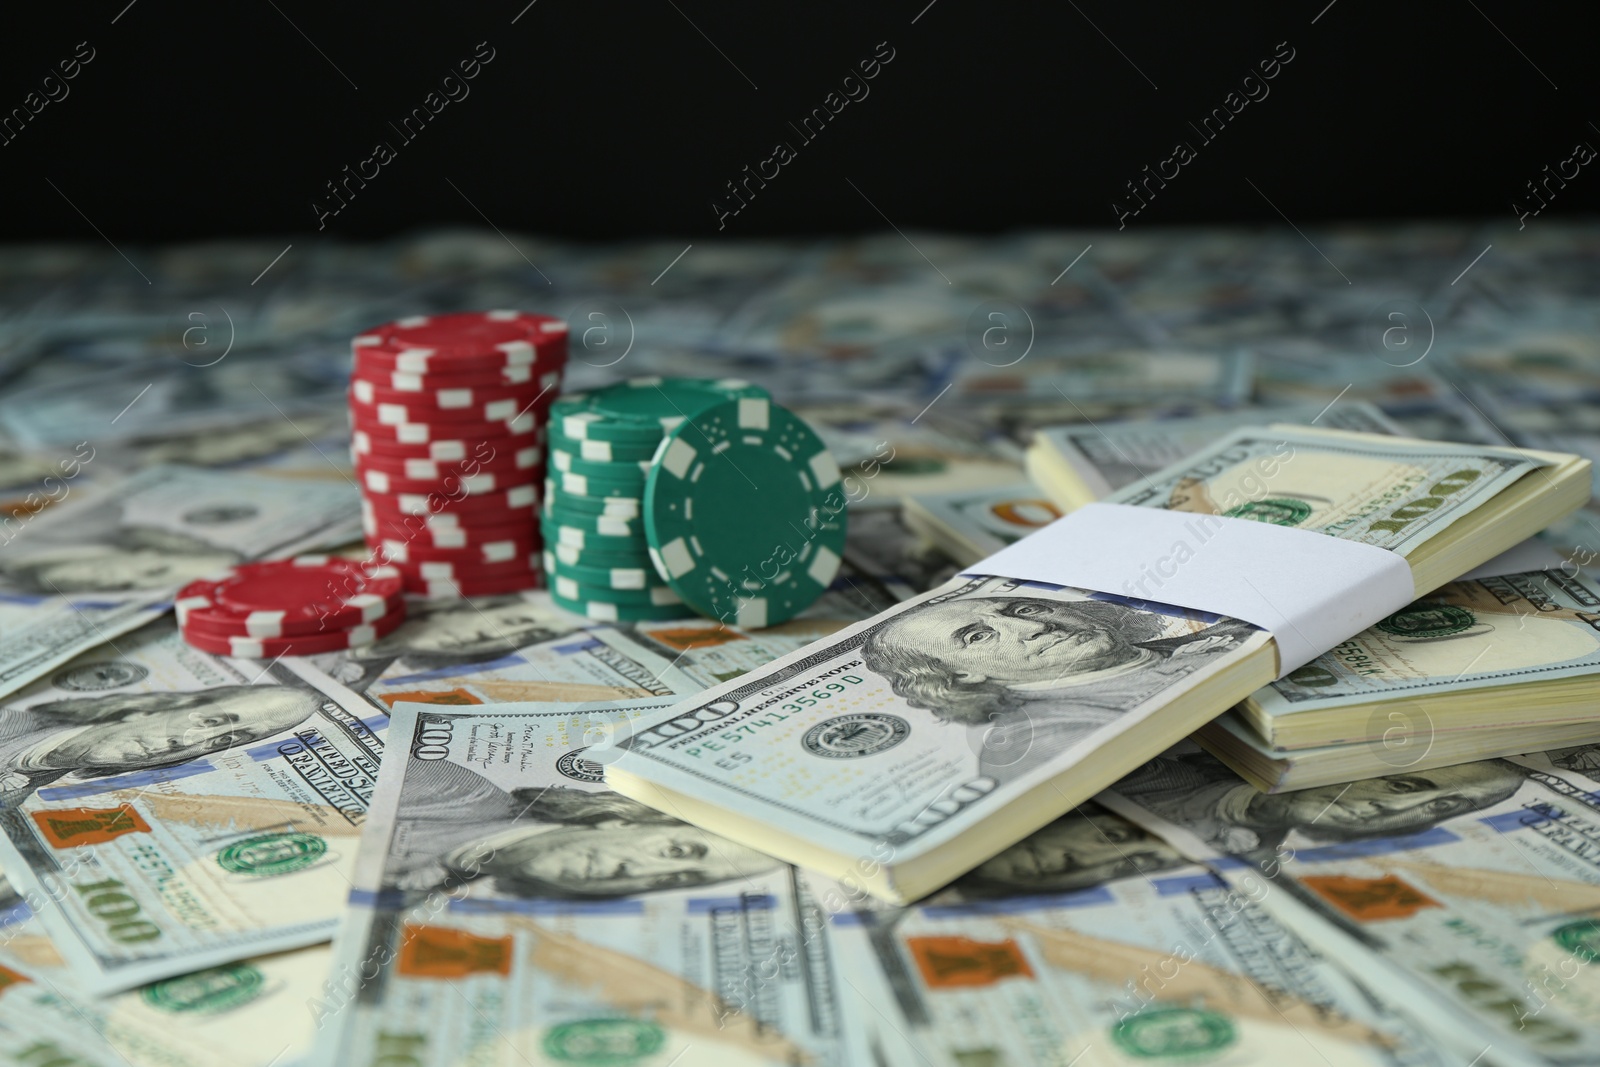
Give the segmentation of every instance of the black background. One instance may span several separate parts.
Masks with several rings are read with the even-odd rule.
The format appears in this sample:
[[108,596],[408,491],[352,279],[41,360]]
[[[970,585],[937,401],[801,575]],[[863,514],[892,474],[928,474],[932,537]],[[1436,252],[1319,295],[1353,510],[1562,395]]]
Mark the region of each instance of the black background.
[[[504,4],[368,5],[252,0],[223,4],[101,1],[9,12],[0,50],[0,112],[10,111],[85,39],[96,53],[61,101],[47,105],[0,154],[6,238],[154,241],[315,231],[325,183],[387,139],[399,153],[322,231],[344,237],[376,237],[444,223],[576,237],[697,236],[719,232],[711,202],[729,180],[788,140],[799,155],[720,231],[724,237],[840,233],[896,226],[984,232],[1035,226],[1112,226],[1123,183],[1188,139],[1200,153],[1129,226],[1222,222],[1430,217],[1510,218],[1523,184],[1570,155],[1579,140],[1598,146],[1593,22],[1586,5],[1470,0],[1416,5],[1355,0],[1212,5],[1079,0],[1048,4],[936,2],[738,4],[706,0],[514,0]],[[1214,142],[1203,146],[1187,125],[1214,107],[1284,41],[1296,57]],[[810,145],[789,129],[885,40],[896,56]],[[422,101],[483,40],[495,59],[408,145],[388,126]],[[1599,161],[1558,192],[1546,214],[1593,211],[1600,199]]]

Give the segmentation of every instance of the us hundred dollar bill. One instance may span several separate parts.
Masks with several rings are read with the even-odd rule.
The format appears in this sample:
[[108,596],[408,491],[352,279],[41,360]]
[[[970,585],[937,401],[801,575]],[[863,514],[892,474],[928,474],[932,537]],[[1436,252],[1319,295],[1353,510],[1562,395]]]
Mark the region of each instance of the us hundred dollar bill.
[[524,701],[588,702],[693,693],[701,687],[666,657],[617,628],[599,625],[554,607],[544,591],[499,596],[411,603],[406,621],[392,633],[367,646],[310,657],[310,662],[322,673],[366,697],[376,708],[386,710],[397,701],[444,704],[470,704]]
[[609,727],[663,706],[660,700],[599,704],[514,704],[465,709],[397,703],[390,735],[395,744],[362,842],[347,918],[336,939],[334,966],[314,1005],[320,1027],[315,1062],[329,1066],[401,1061],[423,1067],[601,1062],[660,1067],[676,1062],[729,1064],[842,1063],[841,992],[825,917],[794,870],[775,859],[656,812],[607,789],[586,748]]
[[903,506],[904,522],[910,529],[926,538],[963,566],[969,566],[1060,518],[1061,512],[1030,483],[1009,486],[989,487],[907,498]]
[[1259,793],[1211,755],[1184,744],[1149,762],[1102,795],[1103,801],[1194,859],[1211,861],[1231,885],[1255,894],[1310,942],[1371,984],[1380,994],[1411,1006],[1440,1033],[1456,1033],[1501,1064],[1592,1065],[1600,1056],[1600,920],[1600,783],[1587,774],[1600,764],[1595,745],[1506,760],[1495,759],[1271,795]]
[[0,873],[0,1036],[13,1060],[0,1058],[1,1063],[155,1067],[296,1067],[309,1048],[314,1029],[309,1004],[325,978],[330,960],[329,946],[318,945],[199,970],[108,997],[96,998],[74,991],[72,974],[27,904]]
[[373,714],[356,695],[325,682],[315,687],[286,660],[269,664],[212,657],[185,644],[169,619],[85,655],[8,700],[0,712],[0,861],[71,969],[74,988],[100,996],[215,965],[327,940],[336,924],[381,756],[384,718]]
[[135,628],[161,614],[174,593],[186,583],[249,559],[288,557],[304,549],[341,543],[358,500],[348,483],[301,482],[244,473],[162,465],[79,496],[65,495],[61,501],[30,517],[13,514],[0,523],[0,663],[0,696],[15,690],[85,650]]
[[[671,809],[674,797],[683,798],[711,828],[754,842],[770,826],[790,841],[825,850],[831,862],[889,880],[1032,791],[1056,787],[1038,806],[1063,810],[1113,781],[1117,775],[1188,731],[1165,728],[1163,715],[1219,674],[1260,651],[1270,638],[1245,623],[1161,606],[1158,574],[1127,591],[1140,599],[977,576],[962,578],[688,700],[631,728],[606,772],[615,787]],[[1542,462],[1505,451],[1324,439],[1281,427],[1275,431],[1239,431],[1195,459],[1120,495],[1121,502],[1283,521],[1408,553]],[[1414,506],[1418,494],[1452,476],[1451,490]],[[1009,843],[997,836],[983,845],[997,849]],[[1104,753],[1118,750],[1119,768]]]
[[1371,1067],[1442,1067],[1462,1061],[1277,920],[1261,903],[1113,812],[1089,802],[1004,851],[945,890],[910,908],[890,907],[818,879],[816,893],[826,905],[848,904],[833,915],[839,955],[856,993],[873,1005],[862,1025],[876,1012],[887,1020],[875,1034],[883,1063],[898,1067],[962,1067],[975,1061],[1044,1067],[1076,1062],[1111,1067],[1180,1062],[1214,1062],[1249,1067],[1308,1062]]
[[[1251,696],[1246,704],[1253,720],[1272,728],[1291,725],[1297,715],[1377,702],[1447,694],[1470,695],[1486,688],[1600,675],[1600,592],[1593,580],[1579,573],[1551,568],[1449,583]],[[1351,739],[1362,739],[1365,723],[1357,721]]]
[[1547,462],[1512,450],[1429,442],[1329,438],[1282,427],[1238,429],[1185,460],[1146,477],[1109,497],[1109,502],[1243,518],[1316,531],[1407,555],[1458,519],[1490,501],[1498,492]]
[[1312,403],[1269,408],[1243,408],[1230,412],[1169,419],[1134,419],[1115,423],[1077,424],[1039,429],[1036,434],[1071,467],[1094,498],[1105,497],[1198,452],[1224,434],[1237,428],[1275,423],[1315,424],[1328,428],[1400,435],[1401,429],[1376,406],[1363,400],[1329,406]]

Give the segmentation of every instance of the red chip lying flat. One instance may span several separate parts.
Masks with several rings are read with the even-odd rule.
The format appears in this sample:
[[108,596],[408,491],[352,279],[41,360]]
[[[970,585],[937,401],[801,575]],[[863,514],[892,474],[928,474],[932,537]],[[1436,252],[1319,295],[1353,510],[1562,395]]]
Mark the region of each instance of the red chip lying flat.
[[192,619],[202,624],[205,632],[255,638],[280,638],[294,636],[320,636],[386,619],[404,584],[397,569],[339,557],[303,556],[294,559],[241,564],[223,579],[194,581],[183,588],[174,601],[179,624],[187,629]]
[[348,629],[316,634],[278,638],[238,636],[221,637],[184,627],[182,633],[186,643],[209,654],[242,658],[276,658],[287,655],[313,655],[363,646],[392,632],[406,620],[403,611],[386,616],[370,625],[359,625]]

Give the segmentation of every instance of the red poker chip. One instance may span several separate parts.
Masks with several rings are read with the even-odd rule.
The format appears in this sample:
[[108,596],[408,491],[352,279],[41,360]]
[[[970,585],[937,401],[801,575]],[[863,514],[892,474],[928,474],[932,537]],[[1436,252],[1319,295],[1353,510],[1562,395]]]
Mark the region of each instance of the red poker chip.
[[352,404],[350,413],[353,430],[364,432],[372,442],[385,441],[396,444],[425,445],[438,441],[454,441],[523,435],[537,432],[544,424],[544,413],[530,411],[510,420],[501,420],[470,422],[458,421],[427,423],[385,423]]
[[408,582],[408,591],[433,599],[453,599],[500,595],[544,587],[544,575],[542,571],[478,579],[443,579],[419,581],[414,585]]
[[496,458],[528,448],[543,450],[544,435],[540,426],[525,432],[492,436],[443,438],[415,443],[394,440],[387,436],[372,434],[365,430],[354,430],[352,436],[352,454],[359,456],[368,456],[388,462],[411,459],[420,459],[438,462],[457,462],[473,456],[481,455],[485,446],[493,451]]
[[531,529],[537,526],[536,513],[531,509],[510,509],[482,512],[437,512],[425,514],[402,514],[371,507],[363,500],[361,519],[365,536],[419,540],[410,532],[419,529],[440,530],[445,529],[466,531],[463,536],[480,539],[479,530]]
[[[256,624],[257,632],[251,632],[249,625],[232,620],[225,621],[211,613],[190,611],[182,625],[185,630],[218,639],[237,636],[262,638],[277,637],[296,639],[342,632],[352,626],[330,626],[302,631],[272,633],[270,625]],[[375,625],[396,613],[404,614],[403,578],[402,591],[384,599],[356,625]],[[373,555],[368,562],[383,563],[381,557]]]
[[352,340],[353,351],[364,364],[411,373],[454,373],[535,362],[536,357],[548,353],[564,358],[567,329],[565,322],[551,317],[512,311],[488,311],[412,317],[381,325]]
[[528,531],[519,531],[520,536],[479,542],[458,547],[444,547],[396,538],[380,538],[372,548],[374,557],[403,569],[408,564],[439,562],[482,566],[532,558],[542,550],[541,539]]
[[362,489],[369,495],[386,496],[427,494],[436,492],[449,496],[464,494],[468,496],[482,496],[527,485],[542,485],[543,470],[515,470],[508,472],[447,473],[438,478],[410,479],[397,477],[380,470],[367,469],[358,463],[356,467]]
[[455,515],[459,517],[505,515],[504,524],[520,522],[523,515],[533,516],[539,494],[537,485],[528,484],[474,496],[448,495],[439,491],[427,493],[364,494],[362,501],[363,514],[370,514],[375,518],[402,518],[408,515]]
[[465,523],[454,515],[409,516],[390,518],[367,514],[362,519],[365,534],[371,547],[380,541],[398,541],[421,548],[460,548],[502,541],[522,542],[531,538],[536,542],[542,539],[536,524],[531,518],[518,518],[508,522],[493,522],[469,517]]
[[338,557],[302,556],[294,559],[240,564],[225,578],[194,581],[179,591],[174,604],[180,626],[194,619],[204,630],[261,638],[320,635],[374,622],[389,613],[389,601],[401,592],[401,575],[393,568]]
[[407,587],[412,589],[418,581],[453,579],[458,580],[477,580],[535,572],[542,569],[542,559],[539,553],[529,553],[510,560],[490,563],[442,560],[420,560],[404,563],[397,562],[393,564],[401,573]]
[[497,369],[457,374],[419,374],[390,369],[365,363],[358,355],[352,371],[352,380],[363,380],[381,388],[408,393],[430,393],[445,389],[464,388],[523,386],[540,381],[544,374],[560,371],[555,366],[547,369],[539,363],[503,366]]
[[219,636],[185,626],[181,631],[185,642],[209,654],[239,658],[277,658],[287,655],[313,655],[363,646],[391,633],[405,621],[406,616],[402,601],[402,608],[370,624],[324,633],[280,638],[239,636]]
[[425,514],[396,514],[366,506],[364,501],[361,515],[364,532],[369,536],[396,537],[402,539],[420,539],[420,531],[459,530],[465,533],[447,535],[451,540],[463,536],[480,540],[503,537],[506,530],[526,531],[537,527],[537,516],[530,510],[518,509],[501,513],[471,513],[441,512]]
[[393,477],[421,481],[437,480],[447,475],[467,475],[484,472],[495,473],[509,473],[518,471],[543,470],[543,451],[540,446],[531,444],[515,449],[498,449],[488,440],[473,443],[466,456],[458,459],[442,460],[353,452],[352,460],[357,469],[383,472]]
[[438,425],[448,423],[480,423],[509,422],[525,416],[537,414],[539,423],[545,421],[542,410],[535,407],[536,394],[472,401],[467,407],[437,407],[420,402],[404,403],[365,403],[352,391],[348,396],[352,416],[382,426],[413,424]]
[[496,401],[519,401],[518,409],[551,394],[559,384],[560,372],[549,372],[537,379],[524,384],[467,386],[411,391],[393,389],[373,382],[358,375],[351,378],[350,393],[360,403],[371,405],[396,405],[447,411],[467,409]]

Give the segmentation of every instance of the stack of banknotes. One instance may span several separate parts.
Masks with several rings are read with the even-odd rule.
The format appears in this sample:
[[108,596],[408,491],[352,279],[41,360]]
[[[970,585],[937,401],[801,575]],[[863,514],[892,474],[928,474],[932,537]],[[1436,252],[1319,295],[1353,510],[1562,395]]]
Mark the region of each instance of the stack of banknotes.
[[[1600,686],[1600,603],[1588,458],[1600,457],[1597,230],[1465,233],[1416,227],[1312,234],[1363,290],[1357,301],[1299,239],[1236,233],[1025,234],[994,241],[933,235],[692,248],[640,244],[589,248],[492,233],[431,233],[381,246],[293,249],[252,287],[279,247],[124,248],[149,284],[110,249],[0,249],[0,274],[14,280],[0,323],[0,962],[0,1065],[123,1067],[990,1065],[1586,1065],[1600,1062]],[[407,623],[367,648],[273,661],[218,658],[184,644],[169,607],[177,588],[240,561],[360,549],[358,494],[349,479],[341,340],[365,324],[407,314],[510,305],[568,318],[576,339],[568,389],[651,373],[746,376],[807,417],[839,458],[851,504],[844,564],[827,594],[795,620],[748,633],[707,619],[608,624],[567,614],[541,590],[472,600],[410,600]],[[1161,600],[1166,569],[1205,566],[1206,515],[1230,514],[1375,545],[1404,560],[1416,600],[1284,673],[1274,631]],[[1095,500],[1194,515],[1196,540],[1171,560],[1134,560],[1131,590],[1076,590],[983,574],[981,562]],[[1440,337],[1432,353],[1366,347],[1367,312],[1398,294],[1426,306]],[[1029,311],[1039,341],[1020,363],[980,339],[1005,300]],[[1448,282],[1491,240],[1494,248],[1455,289]]]

